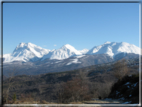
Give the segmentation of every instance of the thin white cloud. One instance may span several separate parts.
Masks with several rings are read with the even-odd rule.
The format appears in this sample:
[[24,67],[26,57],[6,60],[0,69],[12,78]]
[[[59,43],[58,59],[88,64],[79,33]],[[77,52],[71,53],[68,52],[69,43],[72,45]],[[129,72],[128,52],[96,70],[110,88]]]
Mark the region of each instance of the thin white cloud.
[[53,46],[58,46],[56,44]]

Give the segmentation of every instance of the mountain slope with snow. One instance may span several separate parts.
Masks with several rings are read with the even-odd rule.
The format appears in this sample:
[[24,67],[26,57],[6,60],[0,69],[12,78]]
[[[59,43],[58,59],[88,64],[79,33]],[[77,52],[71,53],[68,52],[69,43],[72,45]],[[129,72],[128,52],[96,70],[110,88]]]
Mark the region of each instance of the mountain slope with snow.
[[4,62],[21,61],[27,62],[30,61],[37,61],[39,58],[42,61],[46,59],[54,60],[52,59],[61,60],[66,59],[75,56],[80,56],[90,54],[88,55],[101,54],[106,54],[113,58],[117,55],[121,53],[127,53],[140,54],[140,48],[132,44],[131,44],[124,42],[107,42],[99,46],[96,46],[89,50],[88,49],[78,50],[77,50],[72,46],[68,44],[65,45],[58,49],[54,50],[44,49],[31,43],[20,43],[15,49],[12,54],[7,54],[3,55],[4,59]]
[[[32,59],[33,61],[37,59],[35,58],[39,58],[43,57],[43,55],[47,54],[51,51],[47,49],[44,49],[31,43],[20,43],[15,49],[12,54],[10,54],[4,55],[5,60],[3,61],[6,62],[18,61],[22,61],[26,62]],[[34,58],[36,59],[33,59]]]
[[107,42],[103,44],[102,45],[93,47],[93,48],[86,53],[87,54],[107,54],[112,57],[113,57],[118,54],[121,53],[129,53],[140,54],[140,48],[139,48],[136,46],[135,45],[124,42]]
[[90,50],[86,49],[82,49],[84,50],[79,50],[79,52],[82,52],[80,53],[85,54]]
[[11,54],[4,54],[3,57],[6,63],[7,62],[11,60]]
[[59,49],[55,50],[50,53],[50,56],[49,54],[44,56],[42,59],[43,60],[47,58],[53,59],[57,59],[60,60],[68,58],[72,56],[81,55],[82,55],[82,53],[74,48],[74,47],[68,44],[67,44],[63,46]]

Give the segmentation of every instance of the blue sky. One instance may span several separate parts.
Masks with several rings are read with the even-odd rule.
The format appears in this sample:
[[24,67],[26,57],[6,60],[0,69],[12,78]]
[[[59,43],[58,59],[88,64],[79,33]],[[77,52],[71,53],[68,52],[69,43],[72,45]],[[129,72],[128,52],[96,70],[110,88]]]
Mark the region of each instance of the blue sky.
[[95,46],[100,45],[107,41],[114,42],[127,42],[134,45],[139,46],[139,3],[4,3],[3,6],[3,53],[5,54],[14,52],[13,51],[19,43],[23,42],[27,43],[30,42],[39,46],[43,48],[50,49],[57,49],[61,47],[66,44],[69,44],[75,47],[76,49],[81,50],[85,48],[90,49]]

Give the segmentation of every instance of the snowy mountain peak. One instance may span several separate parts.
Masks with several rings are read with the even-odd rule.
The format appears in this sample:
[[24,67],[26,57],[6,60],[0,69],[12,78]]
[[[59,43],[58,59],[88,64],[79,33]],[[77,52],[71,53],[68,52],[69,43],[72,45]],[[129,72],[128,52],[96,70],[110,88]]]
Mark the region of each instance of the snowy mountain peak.
[[[60,60],[68,58],[72,56],[81,55],[83,54],[77,50],[72,46],[68,44],[67,44],[63,46],[59,49],[55,50],[51,53],[50,52],[50,59],[56,59]],[[46,56],[44,56],[46,57],[42,59],[44,59],[49,57],[48,55]]]
[[19,47],[22,47],[26,44],[22,42],[21,42],[19,45]]
[[64,46],[69,47],[73,47],[69,44],[65,44]]
[[59,49],[57,50],[61,50],[64,51],[62,50],[67,51],[69,52],[69,51],[74,53],[77,54],[81,54],[80,51],[77,50],[72,46],[68,44],[67,44],[63,46]]
[[26,44],[26,45],[31,47],[35,47],[42,48],[38,46],[29,42],[27,43]]
[[110,44],[112,42],[107,41],[103,44]]
[[64,48],[72,50],[76,49],[72,46],[68,44],[64,45],[59,49],[66,49]]
[[36,44],[28,43],[22,43],[24,42],[21,43],[18,45],[17,46],[13,52],[13,53],[8,56],[3,56],[5,57],[5,61],[4,62],[20,61],[22,61],[26,62],[30,60],[34,61],[38,59],[39,58],[43,57],[44,55],[49,53],[50,51],[51,50],[41,48],[41,47],[34,45]]
[[105,42],[105,43],[99,46],[96,46],[91,49],[91,50],[86,53],[89,54],[107,54],[112,57],[113,57],[117,54],[122,53],[129,53],[140,54],[140,48],[137,47],[137,46],[124,42]]
[[18,46],[17,44],[16,50],[19,48],[23,48],[25,45],[25,43],[21,42],[21,44],[20,42]]
[[29,42],[30,43],[25,43],[21,42],[20,44],[19,42],[19,46],[18,44],[15,50],[18,50],[20,48],[33,47],[37,47],[37,46]]

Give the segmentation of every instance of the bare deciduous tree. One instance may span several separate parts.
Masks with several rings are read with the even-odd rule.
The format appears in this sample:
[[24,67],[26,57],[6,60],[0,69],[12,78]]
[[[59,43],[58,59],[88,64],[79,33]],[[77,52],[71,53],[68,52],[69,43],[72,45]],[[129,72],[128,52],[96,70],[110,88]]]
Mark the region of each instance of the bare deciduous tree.
[[73,80],[70,80],[64,83],[60,84],[57,85],[59,85],[58,88],[57,94],[59,103],[65,103],[76,102],[85,100],[90,98],[88,92],[89,94],[89,84],[88,86],[89,81],[88,80],[87,73],[85,72],[80,71],[77,75],[76,73],[76,76],[71,79]]
[[9,95],[10,88],[11,88],[13,84],[12,80],[14,77],[14,76],[17,72],[16,73],[16,68],[14,66],[13,71],[14,72],[9,72],[8,75],[8,87],[6,91],[5,92],[6,97],[5,100],[6,98],[6,103],[8,103]]

